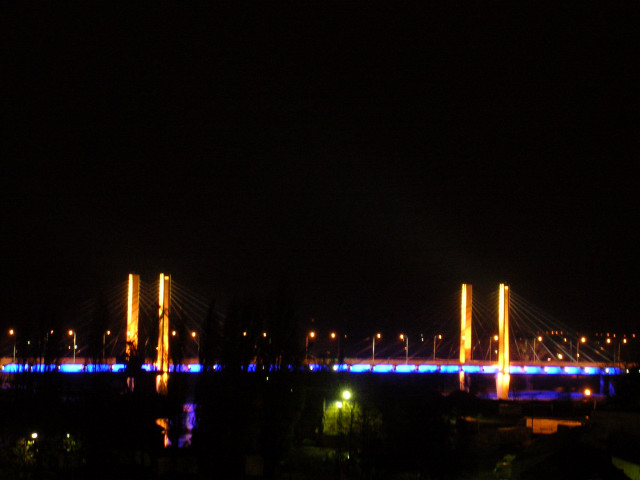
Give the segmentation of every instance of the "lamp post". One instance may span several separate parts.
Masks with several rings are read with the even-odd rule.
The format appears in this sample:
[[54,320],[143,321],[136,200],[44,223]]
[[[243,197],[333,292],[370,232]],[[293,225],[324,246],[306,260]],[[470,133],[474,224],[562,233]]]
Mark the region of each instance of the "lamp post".
[[[348,407],[349,413],[349,422],[348,441],[347,448],[350,454],[351,450],[352,436],[354,417],[354,404],[349,402],[352,397],[352,393],[348,390],[344,390],[341,395],[341,400],[335,403],[339,410],[339,418],[342,419],[342,410]],[[342,429],[343,427],[341,419],[339,422],[340,433],[342,436]]]
[[[338,337],[337,333],[335,331],[331,331],[329,335],[330,341],[333,343]],[[340,357],[339,356],[339,353],[340,347],[338,344],[338,347],[336,351],[336,358]],[[330,362],[331,360],[331,353],[329,350]]]
[[372,338],[372,363],[376,362],[375,361],[375,345],[376,339],[381,339],[381,333],[376,333]]
[[405,352],[405,364],[409,363],[408,362],[409,340],[408,336],[404,334],[400,334],[399,337],[400,339],[405,341],[405,348],[404,346]]
[[106,330],[103,334],[102,339],[102,361],[104,365],[106,359],[105,352],[106,340],[106,336],[108,336],[112,333],[111,332],[110,330]]
[[76,341],[77,343],[76,331],[74,330],[69,330],[68,333],[68,335],[73,337],[73,362],[75,365],[76,357],[76,352],[77,346]]
[[199,356],[200,349],[199,336],[198,336],[196,331],[192,331],[191,334],[192,337],[196,343],[197,349],[197,355]]
[[434,336],[433,343],[433,360],[435,360],[436,356],[436,344],[437,340],[441,340],[442,339],[442,335],[440,334],[438,334]]
[[309,341],[309,339],[313,340],[314,339],[316,334],[315,331],[309,331],[305,338],[305,362],[308,362]]
[[[626,337],[621,340],[619,340],[618,345],[618,351],[617,362],[620,363],[621,363],[621,344],[625,344],[627,343],[627,339]],[[615,363],[615,360],[614,361]]]
[[539,360],[537,354],[535,346],[536,346],[536,339],[538,342],[542,342],[543,339],[542,336],[538,336],[533,338],[533,350],[534,360],[537,361]]
[[13,362],[15,365],[16,359],[16,337],[15,330],[13,329],[9,329],[9,336],[13,337]]
[[492,345],[492,341],[498,342],[499,338],[498,335],[492,335],[494,336],[490,337],[489,346],[489,360],[491,363],[492,359],[492,352],[493,354]]
[[579,362],[580,356],[580,343],[585,343],[586,341],[586,337],[582,336],[577,343],[577,349],[576,362]]

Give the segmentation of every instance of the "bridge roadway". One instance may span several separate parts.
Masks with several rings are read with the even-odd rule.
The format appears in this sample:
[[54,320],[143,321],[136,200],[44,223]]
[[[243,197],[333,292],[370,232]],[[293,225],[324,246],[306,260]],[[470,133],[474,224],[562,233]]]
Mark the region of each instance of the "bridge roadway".
[[[328,371],[359,373],[387,373],[408,374],[412,373],[425,374],[431,373],[452,374],[460,373],[495,375],[498,371],[497,363],[482,361],[470,361],[461,365],[457,359],[411,358],[407,361],[395,358],[370,360],[365,358],[345,358],[342,363],[327,361],[318,362],[314,360],[306,361],[304,366],[311,371]],[[629,372],[620,364],[607,364],[603,363],[558,361],[550,362],[529,362],[511,361],[509,373],[515,375],[618,375]],[[117,363],[115,358],[106,359],[105,363],[95,364],[89,359],[77,356],[75,364],[72,358],[62,358],[55,364],[46,367],[41,363],[16,364],[11,357],[1,357],[0,362],[0,372],[5,373],[56,371],[67,373],[122,372],[127,368],[125,364]],[[189,358],[180,366],[179,371],[187,373],[198,373],[202,371],[202,367],[196,358]],[[153,364],[144,364],[142,369],[149,372],[157,371]],[[256,365],[251,363],[247,371],[256,371]],[[176,370],[174,365],[170,365],[170,373]],[[216,364],[213,371],[221,369]]]

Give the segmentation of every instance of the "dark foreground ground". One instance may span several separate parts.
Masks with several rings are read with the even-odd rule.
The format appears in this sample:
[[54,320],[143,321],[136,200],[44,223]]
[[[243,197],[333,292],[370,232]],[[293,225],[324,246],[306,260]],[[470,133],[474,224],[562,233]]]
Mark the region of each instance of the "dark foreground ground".
[[[62,376],[57,373],[6,377],[0,395],[0,479],[55,479],[197,479],[204,478],[227,479],[257,478],[280,479],[364,479],[627,478],[612,464],[613,457],[640,464],[640,382],[636,375],[616,380],[616,397],[606,398],[594,408],[593,402],[496,402],[454,390],[447,378],[434,376],[401,376],[286,373],[272,374],[206,374],[199,377],[173,376],[167,397],[155,395],[153,376],[138,376],[133,392],[127,388],[127,378],[114,375]],[[526,425],[526,417],[577,420],[582,427],[560,429],[554,435],[534,435]],[[341,398],[345,389],[353,394],[348,401]],[[195,414],[189,416],[184,405],[189,405]]]

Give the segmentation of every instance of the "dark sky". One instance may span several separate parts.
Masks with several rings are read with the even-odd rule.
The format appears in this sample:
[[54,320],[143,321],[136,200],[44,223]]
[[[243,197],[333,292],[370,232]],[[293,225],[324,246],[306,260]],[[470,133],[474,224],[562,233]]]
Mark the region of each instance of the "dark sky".
[[3,6],[2,48],[3,122],[1,197],[2,279],[0,325],[31,323],[46,306],[59,305],[61,312],[123,281],[132,270],[151,283],[161,271],[208,299],[266,295],[286,273],[295,286],[300,315],[326,325],[347,325],[357,330],[422,328],[434,306],[450,298],[464,280],[489,295],[501,280],[536,306],[577,329],[611,327],[629,331],[639,326],[637,302],[638,149],[638,2],[573,3],[513,6],[510,2],[463,3],[447,7],[408,2],[305,2],[185,6],[181,3],[45,2],[31,6]]

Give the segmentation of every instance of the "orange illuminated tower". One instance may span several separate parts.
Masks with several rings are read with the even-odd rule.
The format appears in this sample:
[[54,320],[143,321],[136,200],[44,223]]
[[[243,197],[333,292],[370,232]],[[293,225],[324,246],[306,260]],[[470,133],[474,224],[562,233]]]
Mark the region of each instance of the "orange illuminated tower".
[[[461,323],[460,346],[460,364],[463,365],[471,359],[472,331],[472,285],[468,284],[462,284],[461,297]],[[465,379],[465,375],[461,368],[459,373],[460,383],[460,390],[466,390]]]
[[159,283],[158,318],[159,316],[158,337],[158,348],[156,365],[158,373],[156,380],[156,389],[159,394],[167,394],[167,388],[169,364],[169,323],[170,311],[171,289],[171,281],[169,275],[160,274]]
[[129,274],[128,285],[127,317],[126,344],[126,351],[127,355],[130,359],[137,356],[138,342],[139,305],[140,277],[136,274]]
[[509,287],[504,284],[500,284],[499,291],[499,344],[498,367],[498,371],[496,379],[496,385],[497,397],[504,400],[508,399],[509,386],[510,380],[509,368],[510,364],[509,349]]

